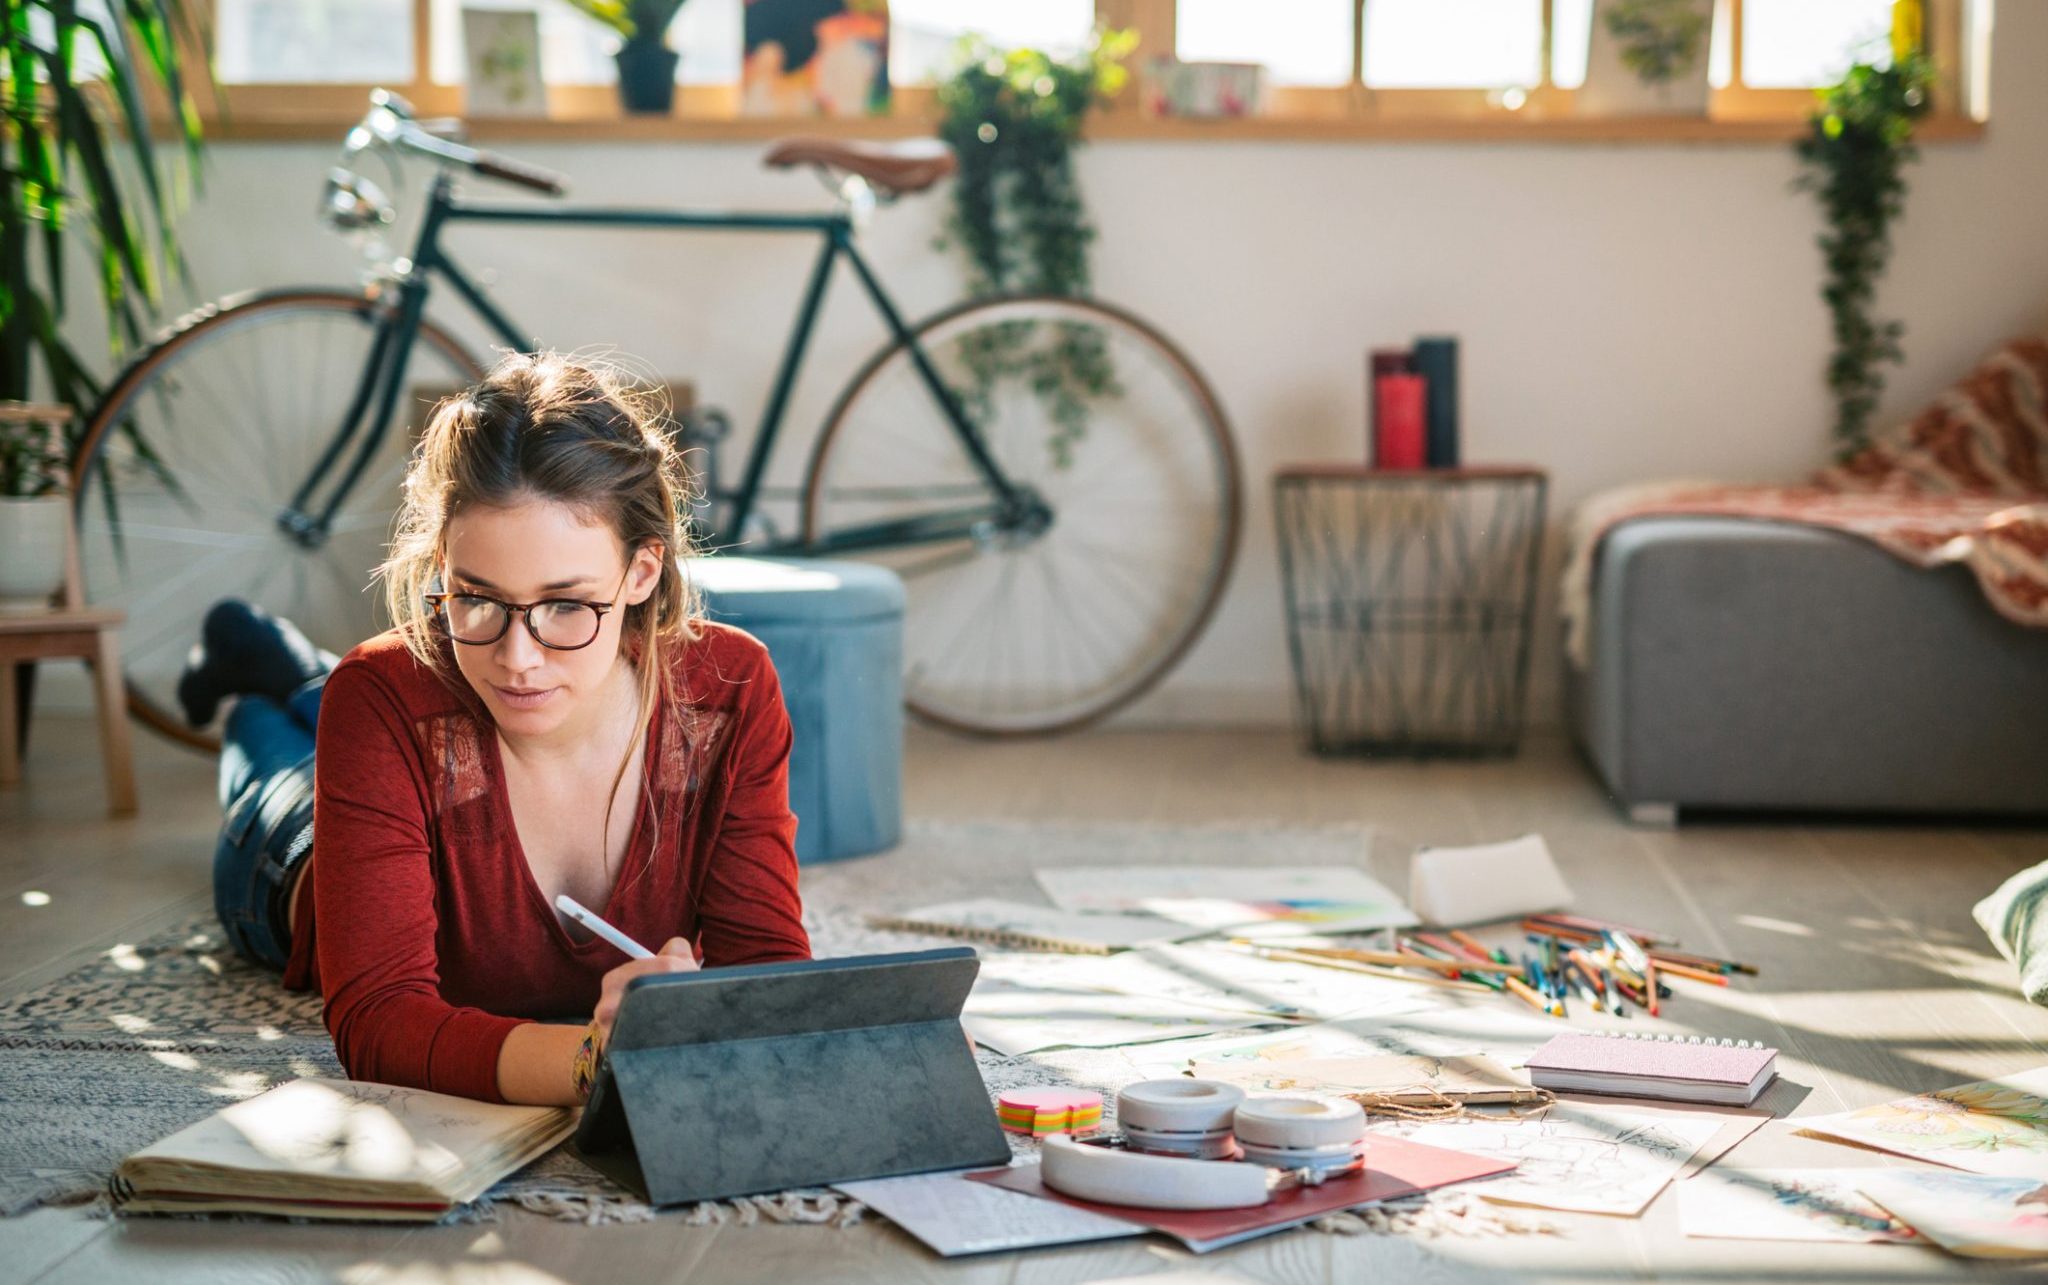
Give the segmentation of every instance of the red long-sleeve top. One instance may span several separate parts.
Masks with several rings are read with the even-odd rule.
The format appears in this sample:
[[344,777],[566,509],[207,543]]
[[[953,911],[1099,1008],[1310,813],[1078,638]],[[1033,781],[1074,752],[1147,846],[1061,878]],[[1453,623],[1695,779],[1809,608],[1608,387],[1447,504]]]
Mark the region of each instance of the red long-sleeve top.
[[[512,820],[495,725],[457,674],[445,680],[421,665],[392,631],[359,645],[332,671],[323,694],[317,732],[312,896],[302,903],[284,983],[323,992],[325,1021],[350,1076],[500,1102],[496,1061],[509,1030],[529,1020],[587,1021],[599,997],[602,976],[625,958],[603,940],[573,941],[531,874]],[[762,644],[741,630],[710,623],[673,657],[678,700],[653,711],[641,798],[618,881],[599,914],[636,940],[654,944],[679,935],[694,941],[706,967],[809,958],[809,942],[802,924],[786,775],[792,734],[775,673]]]

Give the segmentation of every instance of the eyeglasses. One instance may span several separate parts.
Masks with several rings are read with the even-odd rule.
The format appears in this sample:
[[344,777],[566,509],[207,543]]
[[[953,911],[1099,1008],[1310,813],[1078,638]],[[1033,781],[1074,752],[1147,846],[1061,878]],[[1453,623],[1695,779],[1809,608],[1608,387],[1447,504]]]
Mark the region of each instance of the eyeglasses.
[[522,613],[527,630],[539,645],[554,650],[576,650],[589,646],[598,636],[604,615],[611,611],[631,569],[630,564],[610,602],[552,599],[522,604],[473,593],[432,593],[424,595],[444,631],[457,642],[478,646],[491,645],[500,640],[509,629],[513,613]]

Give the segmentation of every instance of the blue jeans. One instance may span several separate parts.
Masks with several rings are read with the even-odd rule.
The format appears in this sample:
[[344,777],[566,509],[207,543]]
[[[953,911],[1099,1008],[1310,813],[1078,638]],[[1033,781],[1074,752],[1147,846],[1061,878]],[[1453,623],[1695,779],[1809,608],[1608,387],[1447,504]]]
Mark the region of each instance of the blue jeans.
[[258,694],[238,696],[225,722],[218,788],[225,816],[213,863],[216,911],[231,946],[250,960],[282,969],[289,956],[289,898],[299,868],[311,851],[315,731],[325,674],[303,684],[284,704]]

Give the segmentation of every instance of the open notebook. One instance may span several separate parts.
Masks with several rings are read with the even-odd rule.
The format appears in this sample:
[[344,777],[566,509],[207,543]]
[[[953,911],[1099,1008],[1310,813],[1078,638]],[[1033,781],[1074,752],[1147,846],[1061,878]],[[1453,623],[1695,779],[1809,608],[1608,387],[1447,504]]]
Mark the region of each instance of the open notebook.
[[552,1148],[572,1132],[577,1116],[572,1109],[496,1105],[420,1090],[370,1083],[308,1077],[232,1105],[126,1158],[115,1171],[113,1186],[123,1212],[253,1212],[319,1218],[430,1221],[481,1195],[500,1179]]

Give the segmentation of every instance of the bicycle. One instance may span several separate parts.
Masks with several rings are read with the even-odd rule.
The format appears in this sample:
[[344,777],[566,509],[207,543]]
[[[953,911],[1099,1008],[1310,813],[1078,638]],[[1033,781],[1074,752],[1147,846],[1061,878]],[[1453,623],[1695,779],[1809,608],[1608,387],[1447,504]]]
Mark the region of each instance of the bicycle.
[[[820,213],[738,213],[471,200],[456,185],[459,172],[559,199],[567,187],[557,175],[467,146],[455,126],[417,121],[403,99],[379,89],[330,171],[320,213],[329,227],[361,240],[371,265],[362,288],[292,287],[231,296],[182,317],[120,373],[95,411],[72,462],[74,509],[90,598],[127,609],[130,709],[155,730],[200,747],[218,742],[178,718],[172,691],[180,663],[210,602],[233,593],[294,619],[319,644],[339,652],[380,629],[364,587],[382,552],[416,428],[437,399],[480,379],[484,366],[426,307],[441,282],[491,334],[516,351],[532,342],[448,253],[442,234],[457,223],[767,231],[818,236],[822,242],[736,487],[723,485],[718,460],[728,421],[718,412],[687,414],[678,430],[700,484],[694,522],[701,544],[766,555],[862,557],[894,567],[907,583],[906,698],[913,713],[948,728],[987,735],[1049,734],[1095,721],[1150,689],[1190,647],[1216,606],[1235,555],[1242,505],[1236,450],[1218,402],[1194,364],[1157,330],[1127,311],[1086,297],[998,296],[968,300],[907,323],[854,240],[876,206],[931,188],[952,171],[952,154],[931,140],[894,146],[787,139],[763,157],[770,168],[814,167],[835,191],[834,208]],[[843,257],[875,306],[888,337],[839,393],[809,449],[797,533],[782,535],[763,509],[766,470],[834,268]],[[395,258],[382,241],[397,208],[360,163],[377,154],[401,188],[405,157],[436,165],[410,255]],[[1081,360],[1109,376],[1095,395],[1048,428],[1046,363]]]

